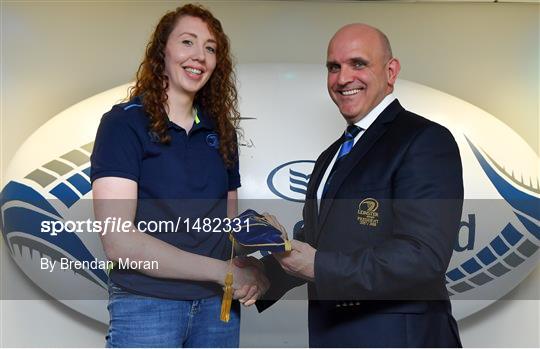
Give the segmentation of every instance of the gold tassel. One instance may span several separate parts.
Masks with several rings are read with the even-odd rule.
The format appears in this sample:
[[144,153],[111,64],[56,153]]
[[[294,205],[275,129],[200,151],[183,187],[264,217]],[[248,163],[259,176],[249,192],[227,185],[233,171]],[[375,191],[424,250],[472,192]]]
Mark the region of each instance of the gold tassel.
[[224,292],[221,307],[220,320],[224,322],[229,322],[230,318],[230,311],[232,303],[233,293],[233,282],[234,282],[233,278],[232,267],[232,260],[234,256],[235,241],[232,237],[232,245],[230,263],[229,267],[231,271],[226,274],[224,282]]
[[233,294],[233,272],[227,272],[225,279],[225,283],[224,292],[222,300],[221,309],[220,320],[227,323],[230,319],[230,311],[232,302]]

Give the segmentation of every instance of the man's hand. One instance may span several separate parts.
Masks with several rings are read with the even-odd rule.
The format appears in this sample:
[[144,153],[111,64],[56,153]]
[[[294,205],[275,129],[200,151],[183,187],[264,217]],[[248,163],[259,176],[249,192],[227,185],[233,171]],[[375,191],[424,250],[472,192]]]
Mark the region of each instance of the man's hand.
[[269,223],[281,232],[281,236],[284,241],[288,241],[288,235],[286,230],[280,223],[275,216],[272,215],[264,211],[261,215],[266,219],[268,223]]
[[[314,281],[314,263],[316,250],[308,244],[295,240],[291,240],[292,249],[290,252],[276,253],[272,253],[272,254],[288,274],[310,281]],[[282,232],[284,239],[287,239],[287,233],[285,229],[274,216],[264,212],[263,215],[268,221],[271,224]]]
[[292,250],[291,252],[275,253],[272,254],[288,274],[310,281],[314,281],[315,276],[314,271],[315,254],[317,250],[312,247],[309,244],[295,240],[291,240]]

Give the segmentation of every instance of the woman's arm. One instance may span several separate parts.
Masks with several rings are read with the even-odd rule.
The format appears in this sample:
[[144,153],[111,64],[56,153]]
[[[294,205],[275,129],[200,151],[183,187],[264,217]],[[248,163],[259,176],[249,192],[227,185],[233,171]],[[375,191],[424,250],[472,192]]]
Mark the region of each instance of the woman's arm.
[[[225,276],[229,267],[228,262],[184,251],[151,236],[134,229],[128,229],[128,231],[113,230],[100,235],[106,256],[109,260],[116,261],[120,258],[128,258],[135,261],[157,261],[160,268],[139,270],[140,272],[154,277],[214,282],[223,285]],[[93,183],[94,211],[96,220],[103,222],[109,217],[129,221],[133,223],[137,206],[137,182],[128,179],[116,177],[105,177],[96,179]],[[259,289],[264,289],[268,281],[257,269],[253,268],[247,272],[233,265],[234,283],[234,288],[239,288],[246,285],[257,285]]]
[[231,190],[233,191],[228,191],[227,200],[227,216],[232,219],[238,216],[238,194],[237,190]]

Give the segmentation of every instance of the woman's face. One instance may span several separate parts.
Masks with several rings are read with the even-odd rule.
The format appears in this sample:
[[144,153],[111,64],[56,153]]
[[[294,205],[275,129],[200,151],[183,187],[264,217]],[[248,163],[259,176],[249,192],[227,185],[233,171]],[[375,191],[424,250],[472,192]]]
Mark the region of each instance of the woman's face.
[[165,49],[165,73],[169,79],[169,92],[173,91],[181,93],[185,93],[192,96],[203,87],[210,77],[216,66],[216,60],[217,44],[216,40],[209,30],[206,24],[200,18],[189,16],[184,16],[179,19],[175,27],[169,36]]

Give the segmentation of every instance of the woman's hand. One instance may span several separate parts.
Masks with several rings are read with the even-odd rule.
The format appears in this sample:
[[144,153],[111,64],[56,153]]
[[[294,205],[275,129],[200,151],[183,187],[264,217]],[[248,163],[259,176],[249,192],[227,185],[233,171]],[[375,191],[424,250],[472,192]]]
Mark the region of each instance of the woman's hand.
[[270,283],[264,273],[264,267],[260,261],[253,257],[238,257],[233,260],[233,287],[235,291],[233,297],[246,306],[250,306],[268,290]]

